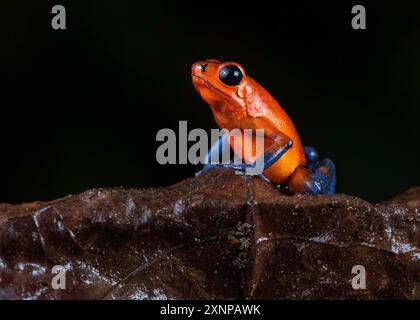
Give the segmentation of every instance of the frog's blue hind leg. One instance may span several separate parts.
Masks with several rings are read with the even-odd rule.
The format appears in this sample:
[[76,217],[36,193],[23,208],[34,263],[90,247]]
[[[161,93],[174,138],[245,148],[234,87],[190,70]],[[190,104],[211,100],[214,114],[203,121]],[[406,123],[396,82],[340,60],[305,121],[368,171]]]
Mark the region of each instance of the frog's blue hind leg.
[[[329,159],[325,159],[321,161],[318,161],[318,152],[313,148],[308,146],[304,146],[304,152],[307,162],[307,166],[312,172],[313,180],[313,184],[318,187],[312,187],[312,189],[316,194],[319,190],[319,185],[321,188],[321,194],[332,194],[335,192],[336,178],[335,164]],[[324,170],[324,167],[327,173],[319,172]]]
[[325,160],[318,161],[309,166],[301,166],[295,169],[295,170],[287,182],[288,190],[293,193],[312,194],[312,195],[321,194],[329,195],[335,193],[336,177],[335,164],[329,159],[323,159]]
[[314,148],[307,146],[305,146],[303,147],[305,156],[309,164],[310,163],[315,163],[317,160],[318,162],[318,152]]
[[325,164],[323,164],[330,168],[329,169],[330,173],[331,173],[330,178],[328,185],[326,189],[326,193],[324,194],[333,194],[335,193],[336,183],[336,171],[334,163],[329,159],[325,159],[326,163]]
[[317,194],[317,191],[320,190],[320,194],[324,194],[329,195],[334,194],[335,190],[336,182],[336,172],[334,163],[330,159],[326,158],[316,163],[312,169],[312,176],[311,174],[313,180],[312,185],[316,185],[314,194]]
[[[318,153],[315,148],[307,146],[303,146],[304,154],[307,161],[307,166],[308,168],[312,168],[316,163],[318,160]],[[288,187],[287,184],[280,184],[276,185],[276,187],[279,191],[286,192],[288,191]]]

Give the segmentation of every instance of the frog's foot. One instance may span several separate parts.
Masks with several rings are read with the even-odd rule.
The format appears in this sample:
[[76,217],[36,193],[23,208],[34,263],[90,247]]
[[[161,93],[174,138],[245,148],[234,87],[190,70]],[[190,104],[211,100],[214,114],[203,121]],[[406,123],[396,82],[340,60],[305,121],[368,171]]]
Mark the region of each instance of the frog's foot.
[[325,159],[315,163],[311,166],[299,166],[292,174],[287,183],[289,192],[295,193],[310,194],[314,195],[319,194],[329,195],[335,193],[336,177],[335,164],[329,159]]

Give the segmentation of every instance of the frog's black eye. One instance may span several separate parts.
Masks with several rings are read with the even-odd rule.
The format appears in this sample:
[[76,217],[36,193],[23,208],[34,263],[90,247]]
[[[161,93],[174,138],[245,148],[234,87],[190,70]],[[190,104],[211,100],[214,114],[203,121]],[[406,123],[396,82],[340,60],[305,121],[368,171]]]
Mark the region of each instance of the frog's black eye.
[[241,70],[238,66],[234,65],[227,65],[223,67],[222,67],[219,72],[219,77],[221,81],[227,85],[232,86],[234,86],[239,85],[243,77],[242,71]]

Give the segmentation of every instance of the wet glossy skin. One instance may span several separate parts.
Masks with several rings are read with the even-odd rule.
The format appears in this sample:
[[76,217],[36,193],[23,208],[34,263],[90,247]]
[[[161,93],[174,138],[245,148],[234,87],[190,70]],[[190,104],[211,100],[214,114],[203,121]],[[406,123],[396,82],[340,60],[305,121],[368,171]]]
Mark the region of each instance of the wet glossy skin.
[[[306,165],[306,160],[300,139],[293,123],[286,113],[277,102],[267,91],[248,75],[240,64],[233,62],[226,62],[222,63],[216,60],[211,59],[194,63],[192,67],[192,79],[195,87],[202,97],[210,105],[215,120],[220,128],[231,130],[235,128],[244,129],[265,129],[265,149],[273,143],[272,137],[285,134],[292,140],[293,145],[281,158],[262,173],[275,184],[285,183],[299,165]],[[242,71],[243,77],[238,85],[228,85],[221,81],[219,75],[220,69],[228,65],[235,65]],[[255,154],[244,154],[245,160],[255,159]]]

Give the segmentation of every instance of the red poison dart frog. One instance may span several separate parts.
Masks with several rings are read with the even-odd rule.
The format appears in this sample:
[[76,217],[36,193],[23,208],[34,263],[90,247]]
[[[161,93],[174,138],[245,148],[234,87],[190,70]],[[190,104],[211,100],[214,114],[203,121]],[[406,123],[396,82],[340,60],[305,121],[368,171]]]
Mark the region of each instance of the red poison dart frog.
[[[286,113],[272,96],[252,78],[246,74],[244,68],[236,62],[222,62],[212,59],[195,62],[192,67],[192,80],[195,87],[205,101],[209,104],[216,122],[220,128],[230,130],[237,128],[241,130],[248,129],[264,129],[264,168],[263,175],[282,190],[286,190],[290,193],[313,194],[333,194],[335,190],[336,177],[334,163],[328,159],[319,161],[317,151],[310,147],[303,147],[294,125]],[[208,154],[219,152],[220,140],[212,147]],[[245,164],[236,164],[232,163],[225,166],[237,169],[244,168]],[[214,165],[205,165],[204,170],[214,167]]]

